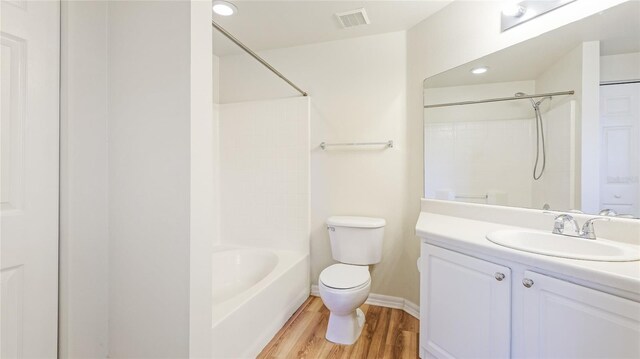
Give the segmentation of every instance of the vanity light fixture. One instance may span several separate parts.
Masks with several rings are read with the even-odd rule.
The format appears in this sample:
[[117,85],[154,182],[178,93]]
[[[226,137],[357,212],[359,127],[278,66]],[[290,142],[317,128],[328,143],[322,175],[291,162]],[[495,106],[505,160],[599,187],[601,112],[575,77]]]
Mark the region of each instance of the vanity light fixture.
[[524,15],[527,11],[526,7],[519,4],[512,3],[507,5],[503,8],[502,13],[504,16],[513,17],[520,17]]
[[509,0],[502,9],[501,14],[501,29],[503,32],[511,28],[533,19],[537,17],[566,5],[577,0],[547,0],[543,1],[537,0]]
[[471,72],[472,74],[477,75],[483,74],[487,72],[488,71],[488,67],[484,66],[480,67],[477,67],[472,69]]
[[238,12],[238,11],[237,7],[233,4],[229,2],[221,0],[216,0],[212,2],[214,3],[212,8],[214,13],[215,13],[222,16],[229,16],[233,15]]

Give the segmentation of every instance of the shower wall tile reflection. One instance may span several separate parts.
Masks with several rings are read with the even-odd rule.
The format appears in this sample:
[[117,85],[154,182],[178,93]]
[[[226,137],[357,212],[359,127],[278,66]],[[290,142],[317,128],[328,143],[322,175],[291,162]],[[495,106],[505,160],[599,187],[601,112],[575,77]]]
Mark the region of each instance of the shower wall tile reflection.
[[[468,202],[497,204],[529,207],[531,203],[531,189],[530,171],[532,160],[532,133],[534,129],[532,119],[508,120],[436,123],[430,122],[425,124],[425,193],[427,198],[446,199],[459,199]],[[479,197],[477,198],[455,198],[460,197]],[[487,199],[481,198],[487,194]]]
[[544,175],[539,181],[534,181],[532,176],[536,147],[535,121],[531,118],[523,119],[511,119],[466,121],[455,121],[450,118],[445,122],[439,122],[435,119],[425,123],[425,198],[453,200],[476,203],[541,208],[548,203],[552,208],[567,209],[574,208],[574,175],[575,152],[574,141],[571,136],[575,121],[575,105],[572,101],[556,107],[544,113],[544,117],[547,163]]
[[576,175],[575,170],[576,162],[575,155],[576,151],[575,138],[575,101],[570,101],[552,109],[544,114],[545,137],[547,160],[545,171],[540,180],[532,182],[532,208],[542,209],[547,203],[552,209],[567,210],[579,208],[576,202]]

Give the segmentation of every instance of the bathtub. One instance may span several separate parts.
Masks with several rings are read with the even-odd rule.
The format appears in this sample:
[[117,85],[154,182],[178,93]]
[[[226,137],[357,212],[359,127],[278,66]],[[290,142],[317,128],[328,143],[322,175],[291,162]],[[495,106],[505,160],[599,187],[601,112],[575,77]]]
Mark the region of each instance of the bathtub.
[[212,282],[213,294],[212,311],[213,315],[212,326],[213,358],[255,358],[263,348],[267,344],[302,303],[308,298],[310,290],[309,267],[309,253],[281,250],[221,246],[214,249],[212,256]]

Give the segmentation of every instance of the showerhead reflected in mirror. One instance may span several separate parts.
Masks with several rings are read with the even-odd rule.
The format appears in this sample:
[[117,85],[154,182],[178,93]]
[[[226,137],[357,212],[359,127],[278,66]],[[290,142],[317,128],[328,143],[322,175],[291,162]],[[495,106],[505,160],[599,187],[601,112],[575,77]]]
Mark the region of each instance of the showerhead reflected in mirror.
[[[629,2],[429,78],[424,81],[424,190],[425,198],[528,208],[581,212],[613,216],[640,217],[640,2]],[[473,75],[471,70],[480,67],[489,68],[483,75]]]

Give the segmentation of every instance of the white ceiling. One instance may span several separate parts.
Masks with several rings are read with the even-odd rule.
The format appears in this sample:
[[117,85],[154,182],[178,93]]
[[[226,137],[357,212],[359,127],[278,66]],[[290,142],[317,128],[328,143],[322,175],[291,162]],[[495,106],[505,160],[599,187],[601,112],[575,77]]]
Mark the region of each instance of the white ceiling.
[[[533,80],[563,56],[578,46],[581,42],[600,40],[600,55],[610,55],[636,52],[640,52],[640,1],[630,1],[579,21],[575,22],[522,43],[510,47],[466,64],[429,78],[425,82],[425,87],[433,88],[438,87],[457,86],[514,81]],[[472,75],[469,70],[481,66],[486,66],[491,69],[483,75]]]
[[[346,1],[300,0],[278,1],[256,0],[251,1],[231,0],[238,8],[238,13],[232,16],[224,17],[214,14],[212,19],[252,49],[256,51],[297,46],[314,43],[407,30],[449,4],[452,0],[390,1]],[[359,8],[365,8],[372,24],[348,29],[342,29],[334,14]],[[221,56],[240,52],[239,48],[214,29],[213,45],[215,54]]]

